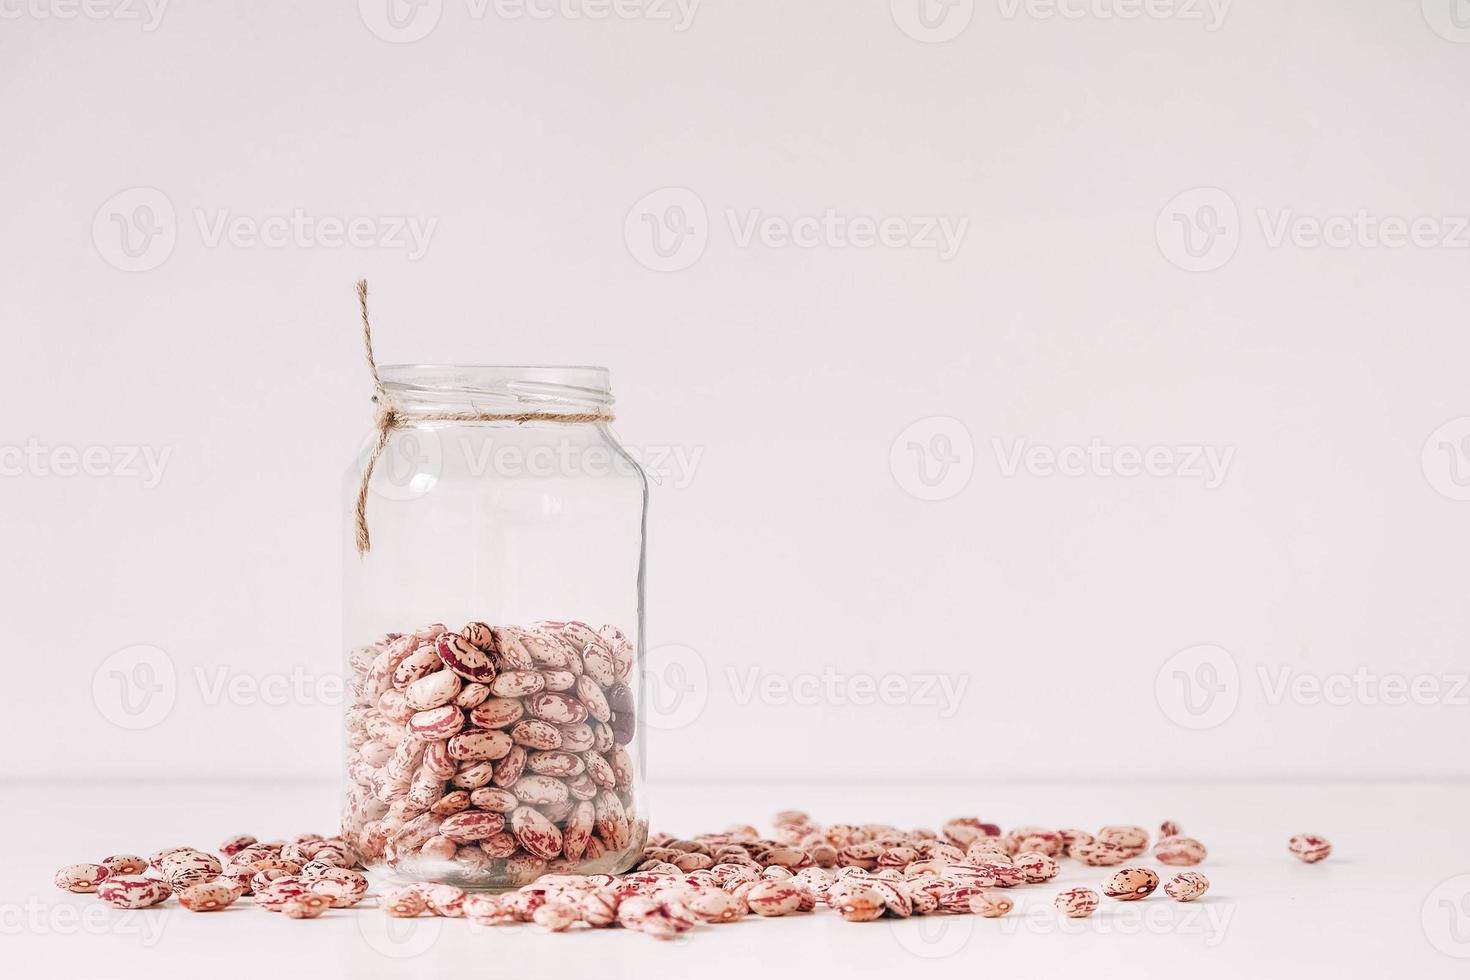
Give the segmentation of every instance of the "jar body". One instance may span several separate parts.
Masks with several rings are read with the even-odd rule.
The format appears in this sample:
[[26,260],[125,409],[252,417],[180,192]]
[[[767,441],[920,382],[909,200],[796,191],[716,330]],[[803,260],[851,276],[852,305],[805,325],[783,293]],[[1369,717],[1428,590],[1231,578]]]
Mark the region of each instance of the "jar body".
[[[611,402],[591,369],[483,369],[385,368],[386,389],[406,422],[392,432],[370,479],[365,509],[372,550],[359,555],[350,520],[343,590],[348,683],[343,834],[364,865],[399,878],[482,888],[514,888],[544,873],[619,873],[637,862],[648,833],[643,799],[642,670],[646,479],[605,424],[421,420],[445,412],[574,412]],[[353,513],[367,450],[347,478]]]

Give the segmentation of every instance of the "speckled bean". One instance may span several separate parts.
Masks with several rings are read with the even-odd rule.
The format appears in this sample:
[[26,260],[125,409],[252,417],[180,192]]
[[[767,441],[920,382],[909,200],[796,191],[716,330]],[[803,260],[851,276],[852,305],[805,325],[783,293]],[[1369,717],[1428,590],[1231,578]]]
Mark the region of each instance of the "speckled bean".
[[147,860],[137,855],[121,854],[104,857],[99,863],[113,876],[134,875],[139,875],[148,869]]
[[452,918],[460,918],[465,916],[463,905],[467,896],[464,890],[454,886],[443,884],[435,884],[424,888],[422,892],[428,911],[437,916]]
[[[461,691],[462,681],[459,675],[447,669],[442,669],[416,680],[406,688],[404,695],[407,706],[415,711],[424,711],[450,704]],[[457,705],[453,705],[457,710],[461,710]]]
[[1151,895],[1158,886],[1160,877],[1152,870],[1143,868],[1127,868],[1116,872],[1104,886],[1104,895],[1123,901],[1136,901]]
[[561,853],[563,845],[563,833],[544,814],[530,806],[520,806],[512,812],[510,820],[511,830],[517,842],[530,854],[542,859],[549,859]]
[[458,634],[444,632],[436,640],[437,651],[445,666],[468,681],[480,683],[491,683],[496,676],[496,669],[490,655]]
[[472,726],[483,729],[499,729],[515,723],[523,717],[525,712],[524,706],[518,699],[491,697],[471,709],[469,717]]
[[283,902],[279,910],[289,919],[314,919],[319,917],[332,907],[332,901],[330,897],[312,892],[309,892]]
[[1191,902],[1203,895],[1209,889],[1209,881],[1204,875],[1197,872],[1183,872],[1170,879],[1164,886],[1164,891],[1170,898],[1180,902]]
[[394,888],[383,892],[379,897],[379,907],[388,915],[399,918],[411,918],[422,914],[427,908],[427,900],[414,888]]
[[515,724],[511,730],[511,738],[517,744],[530,749],[544,751],[555,750],[563,747],[564,737],[562,733],[555,725],[540,719],[526,719]]
[[1205,860],[1207,853],[1205,846],[1193,838],[1181,836],[1170,836],[1162,839],[1155,844],[1154,855],[1155,859],[1164,864],[1174,866],[1195,866]]
[[491,691],[498,698],[522,698],[537,694],[544,689],[544,679],[539,672],[532,670],[517,670],[500,674],[490,683]]
[[395,689],[402,692],[419,680],[444,669],[444,664],[438,654],[435,644],[427,643],[418,647],[399,663],[392,676],[392,684]]
[[1072,888],[1059,893],[1054,900],[1054,906],[1069,918],[1084,918],[1089,917],[1097,910],[1099,903],[1099,897],[1096,892],[1086,888]]
[[448,739],[460,732],[464,726],[464,715],[461,709],[453,705],[445,705],[413,714],[408,722],[408,730],[415,738],[426,741]]
[[100,883],[110,876],[111,872],[102,864],[84,864],[67,865],[57,871],[53,879],[58,888],[75,893],[92,893],[97,891]]
[[870,889],[857,889],[843,895],[841,899],[834,907],[846,922],[864,922],[876,920],[884,914],[886,907],[882,895]]
[[169,886],[163,881],[138,875],[110,876],[97,885],[96,895],[101,901],[115,908],[128,909],[146,908],[162,903],[172,894]]
[[501,813],[478,810],[471,810],[455,814],[445,819],[438,830],[440,835],[457,844],[465,844],[478,841],[502,832],[505,827],[505,818]]
[[491,761],[504,758],[512,749],[513,745],[510,735],[500,731],[491,731],[471,730],[449,737],[448,752],[451,758],[466,761]]
[[1132,857],[1143,853],[1148,849],[1149,835],[1146,829],[1131,825],[1114,825],[1101,828],[1095,836],[1098,841],[1113,845],[1125,852],[1125,857]]
[[242,893],[240,889],[222,879],[192,885],[176,893],[181,906],[190,911],[199,912],[216,911],[226,908],[235,902]]
[[1013,908],[1013,900],[1001,891],[983,890],[971,896],[968,905],[971,912],[982,917],[997,918],[1007,915]]
[[1313,834],[1299,834],[1292,837],[1289,842],[1289,849],[1292,854],[1305,863],[1317,863],[1331,855],[1332,845],[1326,838]]
[[802,886],[787,881],[767,880],[755,884],[745,895],[745,899],[751,911],[759,915],[769,917],[786,915],[797,911],[802,905]]
[[550,901],[538,908],[533,914],[533,922],[550,932],[563,932],[581,920],[580,909],[569,903],[560,901]]
[[554,692],[541,692],[525,697],[524,702],[528,714],[537,719],[556,725],[581,723],[586,721],[589,716],[588,708],[578,700],[568,695]]
[[310,891],[327,896],[335,908],[349,908],[359,903],[367,893],[369,886],[368,879],[362,873],[349,869],[334,869],[319,874],[307,880],[307,887]]

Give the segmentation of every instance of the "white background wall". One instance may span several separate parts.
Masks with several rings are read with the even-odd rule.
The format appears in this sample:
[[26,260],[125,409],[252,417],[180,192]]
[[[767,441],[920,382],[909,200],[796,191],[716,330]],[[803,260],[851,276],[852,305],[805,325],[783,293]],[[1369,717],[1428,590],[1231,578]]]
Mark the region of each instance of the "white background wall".
[[[998,0],[931,5],[927,30],[905,0],[704,0],[684,30],[635,0],[607,19],[519,16],[520,6],[432,0],[396,34],[376,1],[168,4],[155,24],[144,6],[106,2],[71,20],[66,0],[5,1],[0,29],[0,320],[6,369],[0,418],[0,601],[6,643],[4,777],[332,775],[338,709],[320,683],[337,667],[344,472],[371,419],[351,282],[372,279],[382,361],[608,364],[626,442],[698,460],[654,490],[648,600],[660,725],[650,749],[656,776],[941,776],[1463,775],[1470,704],[1465,557],[1470,542],[1469,215],[1470,10],[1449,0],[1242,0],[1229,4],[1071,0],[1063,8]],[[857,247],[835,233],[806,248],[742,237],[753,215],[791,224],[829,211],[916,234],[931,217],[967,223],[952,257],[926,247]],[[400,217],[431,231],[422,256],[398,244],[334,247],[329,228],[271,248],[247,233],[295,212],[390,233]],[[1162,447],[1152,476],[1009,466],[1015,447],[1066,448]],[[160,477],[56,475],[69,449],[92,448],[95,468],[114,470],[134,448],[169,454]],[[1312,225],[1362,213],[1337,246],[1313,242]],[[662,225],[676,271],[660,272],[644,215]],[[1208,447],[1229,465],[1209,481],[1186,463]],[[854,705],[869,682],[907,703]],[[838,670],[806,703],[780,693]],[[296,677],[307,683],[283,699],[251,692]],[[1413,221],[1417,244],[1384,246]],[[137,682],[125,710],[114,672]],[[1392,704],[1403,683],[1424,703]]]

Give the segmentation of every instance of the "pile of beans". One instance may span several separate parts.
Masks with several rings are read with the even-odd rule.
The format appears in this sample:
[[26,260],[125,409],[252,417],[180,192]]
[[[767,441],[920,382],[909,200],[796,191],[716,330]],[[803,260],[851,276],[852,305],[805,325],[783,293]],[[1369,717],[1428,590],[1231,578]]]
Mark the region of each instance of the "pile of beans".
[[470,887],[506,887],[528,883],[547,873],[599,873],[627,866],[646,840],[647,829],[635,806],[635,762],[628,748],[636,736],[636,698],[629,682],[634,669],[634,646],[616,626],[595,629],[581,622],[537,622],[526,628],[471,622],[455,633],[436,623],[407,633],[391,633],[349,655],[353,704],[346,713],[349,787],[343,814],[343,835],[364,864],[385,866],[408,877],[452,882]]
[[101,901],[120,909],[150,908],[176,895],[181,906],[190,911],[203,912],[225,909],[245,894],[253,894],[258,905],[270,911],[280,911],[293,918],[315,918],[329,907],[346,908],[358,904],[369,891],[368,877],[356,869],[345,840],[306,833],[290,841],[260,842],[248,835],[233,837],[219,845],[218,855],[190,847],[168,847],[145,858],[129,854],[109,856],[94,864],[70,865],[59,870],[54,880],[59,887],[72,892],[95,893]]
[[[852,922],[936,914],[973,914],[990,918],[1006,916],[1015,905],[1006,891],[1055,879],[1065,858],[1091,866],[1123,865],[1149,852],[1150,833],[1141,827],[1117,825],[1090,832],[1029,826],[1008,830],[971,818],[954,819],[935,830],[849,824],[819,825],[799,811],[778,813],[771,838],[743,825],[686,839],[658,833],[642,845],[642,860],[630,874],[552,872],[505,893],[469,892],[446,882],[379,888],[375,900],[385,914],[405,918],[429,915],[466,919],[485,926],[532,922],[549,931],[617,926],[668,940],[698,925],[733,922],[749,914],[771,918],[813,911],[823,906]],[[369,896],[369,879],[358,869],[349,838],[304,834],[291,841],[260,842],[247,834],[223,842],[217,855],[186,847],[165,848],[148,858],[122,854],[59,870],[56,885],[72,892],[92,892],[118,908],[144,908],[175,896],[190,911],[213,911],[251,893],[259,907],[301,919],[317,918],[329,909],[351,908]],[[1120,901],[1146,900],[1160,887],[1158,872],[1131,865],[1114,871],[1100,886],[1102,895]],[[1152,851],[1161,865],[1193,865],[1205,860],[1205,847],[1166,822]],[[1066,917],[1087,918],[1100,907],[1099,891],[1075,886],[1054,896],[1054,906]],[[1202,873],[1187,871],[1173,875],[1162,890],[1172,900],[1189,903],[1203,895],[1211,884]],[[1292,837],[1290,850],[1309,864],[1327,857],[1331,845],[1318,835]]]
[[[507,895],[470,895],[459,900],[451,913],[487,925],[533,922],[555,932],[581,923],[590,927],[620,926],[667,940],[701,923],[725,923],[752,914],[773,918],[827,907],[849,922],[935,914],[973,914],[997,919],[1015,906],[1006,889],[1047,882],[1059,874],[1063,857],[1092,866],[1118,865],[1147,853],[1151,834],[1139,826],[1108,826],[1094,834],[1079,830],[1022,826],[1003,833],[1000,827],[971,818],[952,820],[936,830],[904,830],[884,825],[818,825],[802,812],[786,811],[776,816],[776,835],[765,839],[748,825],[686,839],[656,834],[644,849],[644,861],[628,876],[550,874]],[[1159,874],[1145,867],[1124,867],[1102,885],[1103,894],[1122,902],[1149,897],[1160,884]],[[1205,847],[1167,823],[1154,851],[1161,864],[1192,865],[1205,859]],[[410,917],[437,910],[413,886],[390,893],[382,904],[387,914]],[[1075,887],[1058,893],[1053,904],[1067,917],[1088,917],[1099,907],[1099,892]],[[1194,901],[1209,888],[1208,879],[1195,871],[1173,877],[1164,890],[1175,901]]]

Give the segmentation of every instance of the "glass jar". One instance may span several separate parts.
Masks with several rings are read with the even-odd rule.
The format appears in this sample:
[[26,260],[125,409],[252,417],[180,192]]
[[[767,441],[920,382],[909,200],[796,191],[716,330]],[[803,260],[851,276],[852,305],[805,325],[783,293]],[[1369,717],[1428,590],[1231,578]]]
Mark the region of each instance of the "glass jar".
[[[350,519],[343,594],[348,680],[343,833],[364,865],[398,878],[481,888],[513,888],[547,872],[619,873],[636,864],[648,835],[643,796],[642,667],[647,479],[607,425],[613,401],[605,368],[392,366],[382,369],[379,412],[391,405],[394,420],[376,464],[369,465],[376,436],[348,473],[349,494],[355,505],[365,468],[371,473],[363,512],[371,548],[360,554]],[[547,421],[546,417],[599,417],[593,422]]]

